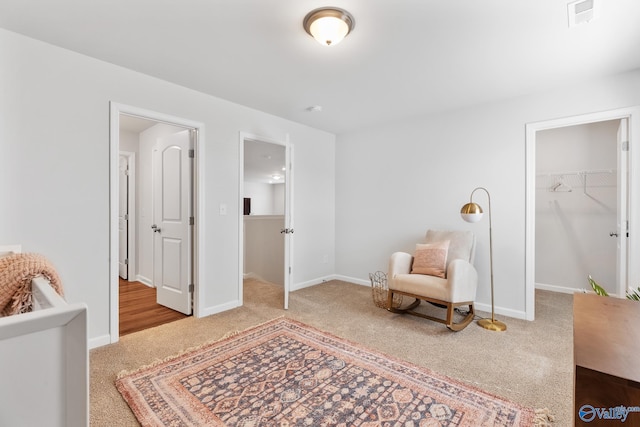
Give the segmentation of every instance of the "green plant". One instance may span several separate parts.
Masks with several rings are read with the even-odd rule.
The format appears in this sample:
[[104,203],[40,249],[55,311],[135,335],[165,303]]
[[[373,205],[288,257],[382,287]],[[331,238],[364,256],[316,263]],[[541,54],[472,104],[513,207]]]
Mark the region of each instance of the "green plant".
[[[605,289],[601,286],[589,275],[588,278],[589,283],[593,290],[597,295],[604,296],[609,296]],[[626,291],[626,298],[630,300],[639,301],[640,303],[640,286],[636,289],[631,289]]]
[[632,289],[628,291],[627,291],[626,295],[628,299],[636,301],[640,301],[640,288],[639,286],[636,290]]

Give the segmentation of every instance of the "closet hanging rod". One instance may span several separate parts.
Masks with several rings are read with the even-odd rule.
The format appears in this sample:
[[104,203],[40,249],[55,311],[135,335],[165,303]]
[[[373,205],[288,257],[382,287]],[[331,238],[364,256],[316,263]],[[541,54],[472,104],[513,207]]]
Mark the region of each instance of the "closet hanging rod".
[[579,176],[595,174],[612,174],[616,171],[612,169],[600,169],[598,170],[591,170],[575,171],[561,172],[557,172],[537,173],[536,176],[547,176],[551,177],[554,176]]

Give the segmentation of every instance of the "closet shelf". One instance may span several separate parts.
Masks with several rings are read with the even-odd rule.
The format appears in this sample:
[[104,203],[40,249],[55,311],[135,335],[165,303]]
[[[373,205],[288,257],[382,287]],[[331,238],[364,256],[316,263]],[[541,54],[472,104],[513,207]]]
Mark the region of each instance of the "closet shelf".
[[596,188],[617,187],[617,177],[616,170],[612,169],[601,169],[599,170],[589,170],[542,173],[536,174],[536,190],[545,190],[551,192],[565,192],[578,191],[582,190],[586,194],[587,188]]

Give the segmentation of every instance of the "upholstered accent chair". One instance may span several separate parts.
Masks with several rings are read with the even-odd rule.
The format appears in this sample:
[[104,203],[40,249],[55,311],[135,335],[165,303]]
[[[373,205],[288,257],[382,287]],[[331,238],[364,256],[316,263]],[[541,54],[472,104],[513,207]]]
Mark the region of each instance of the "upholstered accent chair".
[[[469,231],[449,231],[427,230],[425,244],[417,244],[415,254],[396,252],[390,257],[388,276],[388,310],[394,312],[412,314],[445,324],[451,330],[460,331],[474,320],[474,302],[477,286],[477,272],[473,265],[476,243],[474,234]],[[446,318],[442,319],[415,311],[422,300],[446,309]],[[415,298],[415,301],[405,308],[393,308],[391,303],[395,294]],[[468,312],[461,321],[454,323],[454,309],[462,306],[468,306]]]

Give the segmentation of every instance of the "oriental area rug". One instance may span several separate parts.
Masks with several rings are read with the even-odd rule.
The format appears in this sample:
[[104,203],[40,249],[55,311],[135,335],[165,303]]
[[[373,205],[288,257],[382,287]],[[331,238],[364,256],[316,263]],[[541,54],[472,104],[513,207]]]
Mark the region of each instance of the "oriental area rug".
[[452,426],[534,426],[534,411],[418,366],[368,349],[291,319],[279,318],[266,323],[130,373],[121,373],[116,382],[117,388],[143,426],[236,426],[240,427],[347,426],[374,427],[396,426],[411,427]]

